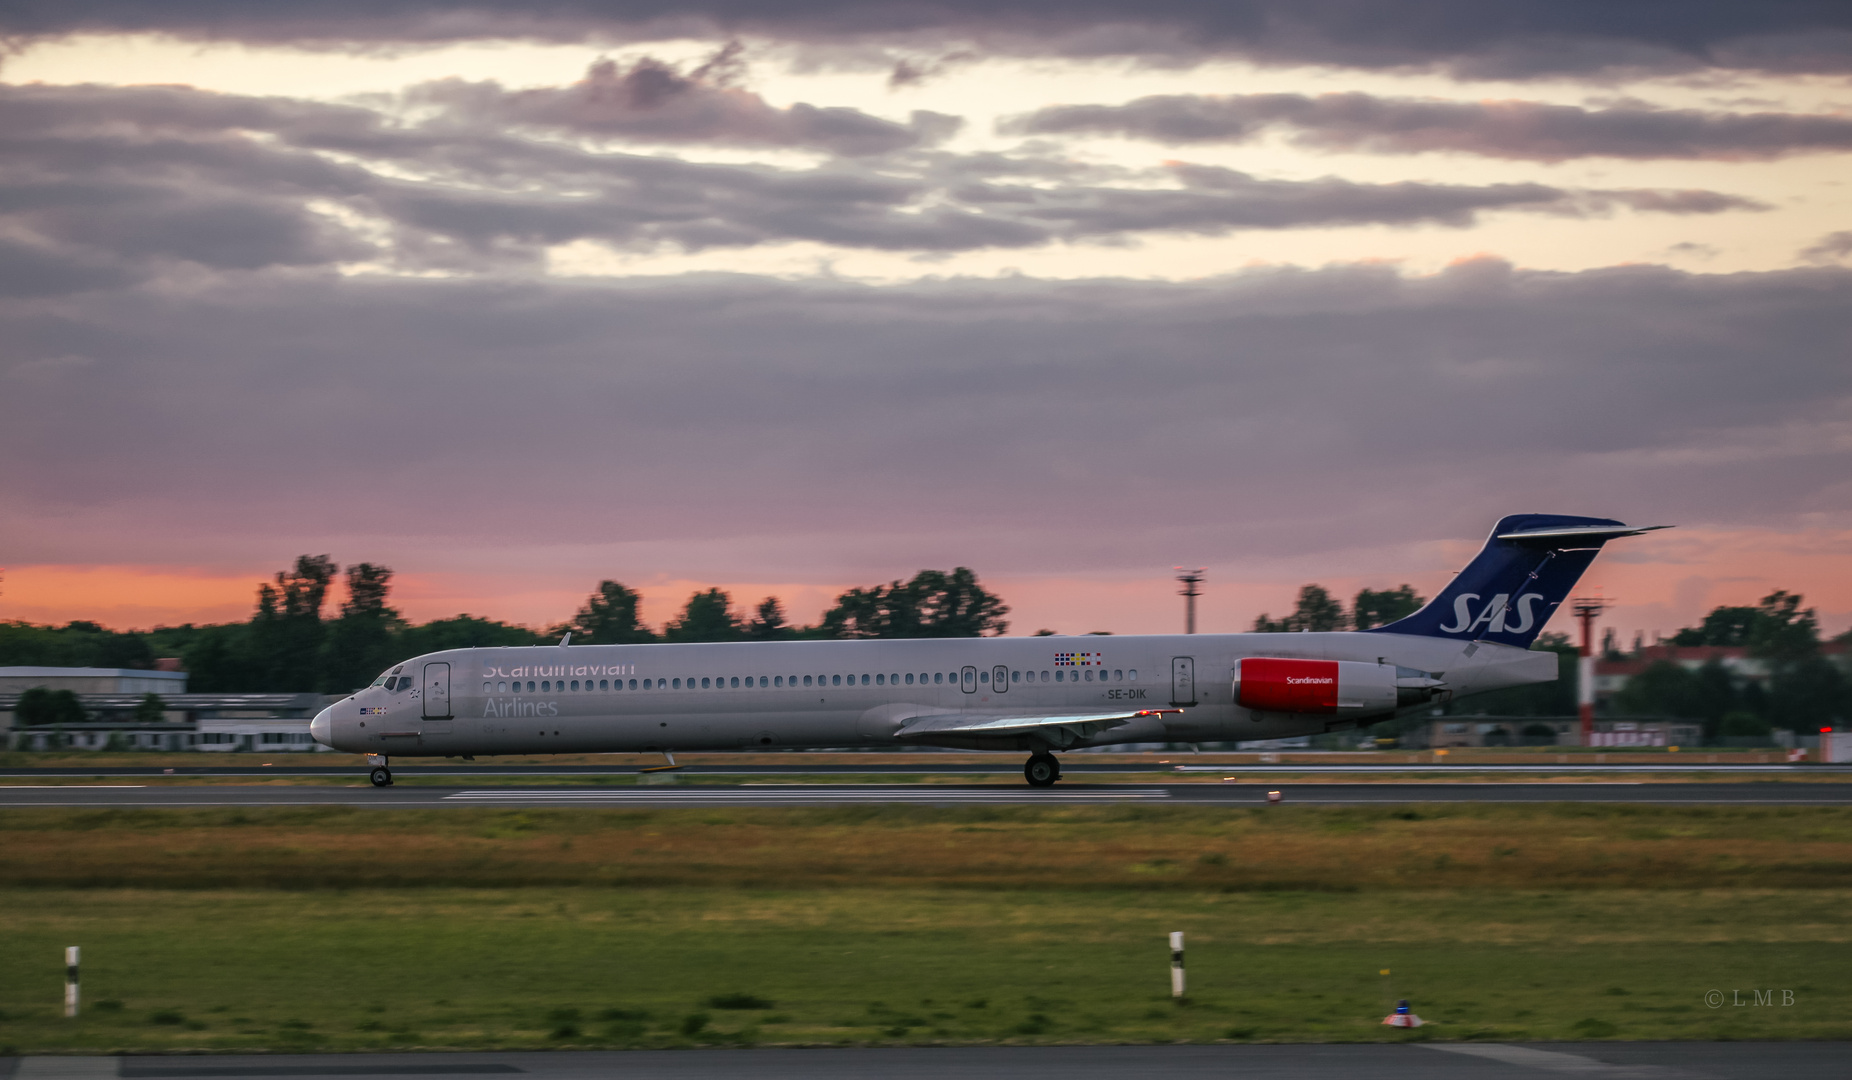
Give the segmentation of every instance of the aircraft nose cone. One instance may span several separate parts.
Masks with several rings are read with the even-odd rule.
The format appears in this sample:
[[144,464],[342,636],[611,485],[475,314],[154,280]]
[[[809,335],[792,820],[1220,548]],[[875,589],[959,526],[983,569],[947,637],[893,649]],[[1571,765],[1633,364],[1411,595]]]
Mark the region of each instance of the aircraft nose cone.
[[312,738],[321,745],[332,747],[331,739],[332,731],[331,717],[332,707],[328,707],[318,713],[311,722],[309,729]]

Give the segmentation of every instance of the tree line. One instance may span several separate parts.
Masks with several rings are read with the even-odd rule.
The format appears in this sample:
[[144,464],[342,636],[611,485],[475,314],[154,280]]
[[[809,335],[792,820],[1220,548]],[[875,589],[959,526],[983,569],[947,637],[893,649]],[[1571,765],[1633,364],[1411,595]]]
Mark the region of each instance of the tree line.
[[[1741,646],[1750,658],[1761,661],[1769,673],[1765,682],[1738,677],[1716,658],[1694,669],[1663,659],[1650,664],[1632,678],[1612,703],[1616,714],[1673,716],[1703,721],[1706,736],[1764,736],[1777,727],[1807,733],[1844,724],[1852,717],[1852,682],[1843,668],[1826,655],[1815,608],[1802,608],[1802,595],[1778,589],[1753,606],[1721,606],[1712,610],[1698,626],[1681,629],[1665,643],[1680,646]],[[1852,645],[1852,630],[1833,640],[1840,645]],[[1610,645],[1603,653],[1613,659],[1626,658]]]
[[[191,692],[345,692],[367,685],[379,672],[408,657],[451,648],[534,645],[554,642],[570,631],[577,644],[823,639],[966,637],[1005,634],[1009,607],[982,586],[971,569],[922,570],[911,578],[844,591],[814,627],[791,624],[778,597],[768,595],[749,611],[736,610],[732,596],[718,587],[694,592],[677,615],[655,631],[642,623],[639,594],[618,581],[602,580],[570,619],[542,630],[466,615],[413,625],[389,604],[393,570],[363,561],[342,569],[327,555],[304,555],[258,588],[252,618],[244,622],[117,632],[83,620],[56,627],[0,622],[0,664],[153,669],[158,657],[179,657],[188,673]],[[344,576],[345,598],[331,615],[327,610],[331,589]],[[33,712],[72,705],[33,698]]]

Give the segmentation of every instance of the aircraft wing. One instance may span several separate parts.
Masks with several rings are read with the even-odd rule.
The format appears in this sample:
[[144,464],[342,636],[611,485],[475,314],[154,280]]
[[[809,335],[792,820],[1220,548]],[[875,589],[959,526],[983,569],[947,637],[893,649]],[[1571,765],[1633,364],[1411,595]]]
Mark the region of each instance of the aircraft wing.
[[919,715],[908,718],[893,734],[899,740],[926,740],[947,736],[971,738],[1016,736],[1065,730],[1073,739],[1084,738],[1101,731],[1119,727],[1140,718],[1183,711],[1179,709],[1140,709],[1132,710],[1036,715],[1007,715],[960,713]]

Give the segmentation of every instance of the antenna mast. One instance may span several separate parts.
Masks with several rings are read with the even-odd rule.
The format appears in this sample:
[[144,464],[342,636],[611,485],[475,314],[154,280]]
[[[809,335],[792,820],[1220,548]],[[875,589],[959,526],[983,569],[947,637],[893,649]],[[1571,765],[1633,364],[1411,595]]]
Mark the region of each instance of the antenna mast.
[[1201,594],[1198,587],[1204,579],[1206,568],[1197,568],[1192,571],[1180,566],[1174,568],[1177,572],[1176,580],[1184,586],[1178,594],[1186,598],[1186,634],[1196,634],[1196,598]]

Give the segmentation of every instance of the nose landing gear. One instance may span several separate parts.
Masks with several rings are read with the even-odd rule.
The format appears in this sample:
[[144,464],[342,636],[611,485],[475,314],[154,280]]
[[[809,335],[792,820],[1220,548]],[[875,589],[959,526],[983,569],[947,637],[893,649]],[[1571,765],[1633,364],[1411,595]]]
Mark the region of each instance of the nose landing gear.
[[369,755],[369,763],[375,766],[370,773],[370,781],[374,787],[384,787],[393,785],[393,779],[388,766],[388,758],[384,755]]
[[1032,787],[1050,787],[1062,777],[1058,760],[1050,753],[1042,751],[1034,754],[1029,758],[1024,767],[1024,777]]

